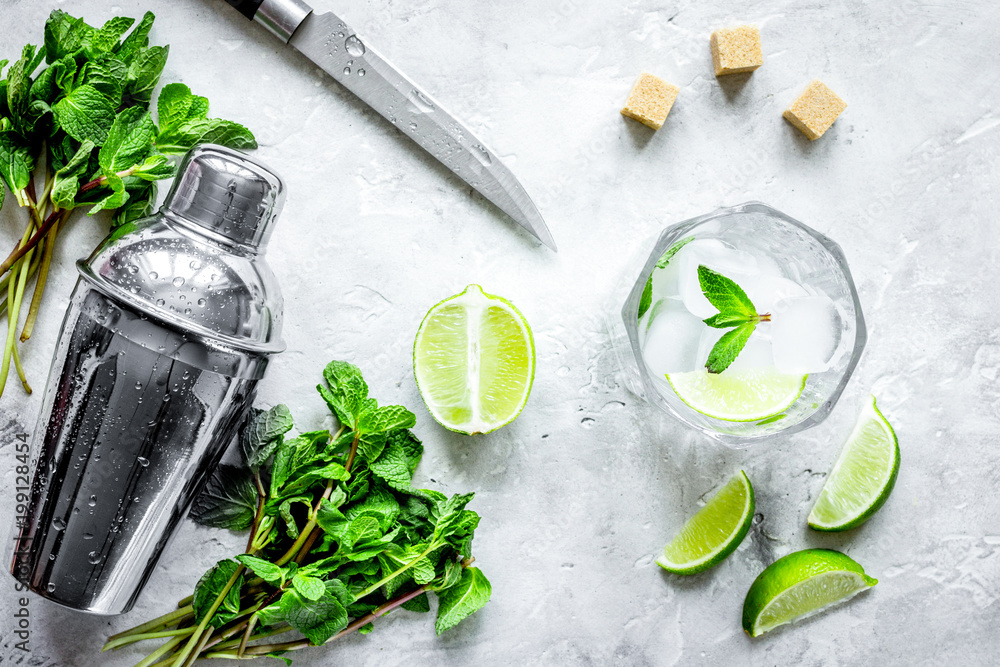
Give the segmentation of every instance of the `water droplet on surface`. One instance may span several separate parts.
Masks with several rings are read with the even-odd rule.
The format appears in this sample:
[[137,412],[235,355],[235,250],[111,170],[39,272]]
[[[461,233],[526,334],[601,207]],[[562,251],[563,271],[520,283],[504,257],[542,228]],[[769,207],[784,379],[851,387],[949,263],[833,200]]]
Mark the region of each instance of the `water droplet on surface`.
[[206,301],[204,298],[200,298],[197,302],[197,305],[203,307],[206,305]]
[[129,291],[133,294],[138,294],[141,290],[139,286],[132,286]]
[[345,49],[353,56],[361,56],[365,54],[366,48],[362,41],[355,35],[350,35],[345,41]]
[[129,265],[127,269],[129,273],[133,275],[137,273],[139,269],[136,265]]
[[154,271],[150,271],[148,275],[149,279],[154,280],[158,279],[158,273]]
[[157,299],[155,303],[157,306],[161,306],[165,305],[165,303],[164,299],[160,298],[161,299]]
[[49,556],[49,560],[55,560],[55,556],[54,554],[50,554]]
[[82,535],[84,540],[89,540],[94,538],[94,534],[90,532],[86,532]]
[[91,551],[88,556],[88,561],[92,564],[96,564],[100,562],[102,557],[97,551]]
[[183,277],[177,276],[179,277],[174,278],[172,282],[172,284],[176,287],[181,287],[184,283],[185,281]]
[[417,112],[428,113],[435,109],[434,105],[427,96],[415,89],[412,89],[408,96],[409,101]]
[[91,495],[89,501],[88,500],[88,505],[92,507],[96,506],[97,502],[97,500],[96,495]]
[[365,69],[361,68],[360,68],[357,73],[359,77],[363,77],[367,74],[366,73]]
[[141,390],[142,388],[142,383],[140,382],[136,382],[135,387],[137,390]]
[[416,123],[415,122],[411,122],[409,125],[409,126],[412,131],[416,131],[418,127]]
[[[149,463],[150,463],[148,459],[141,456],[137,458],[138,463],[143,467],[148,467]],[[164,400],[166,400],[166,396]]]
[[201,262],[197,260],[192,260],[189,264],[190,268],[191,268],[196,270],[201,268]]
[[349,67],[345,67],[343,71],[344,75],[346,76],[351,74],[351,68]]
[[56,589],[56,584],[50,582],[47,586],[48,593],[49,592],[54,592]]

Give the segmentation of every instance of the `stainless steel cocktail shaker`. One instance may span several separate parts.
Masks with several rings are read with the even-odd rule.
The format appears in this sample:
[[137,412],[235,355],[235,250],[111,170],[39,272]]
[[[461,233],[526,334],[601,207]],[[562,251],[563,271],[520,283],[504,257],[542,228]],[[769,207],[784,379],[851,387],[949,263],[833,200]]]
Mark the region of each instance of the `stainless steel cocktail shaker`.
[[60,335],[33,444],[37,464],[27,516],[20,518],[11,572],[36,593],[64,605],[93,613],[116,614],[130,609],[168,541],[246,415],[271,354],[281,351],[282,302],[276,279],[262,256],[284,198],[284,185],[274,173],[239,152],[204,144],[188,153],[160,213],[114,231],[86,261],[77,262],[80,274]]

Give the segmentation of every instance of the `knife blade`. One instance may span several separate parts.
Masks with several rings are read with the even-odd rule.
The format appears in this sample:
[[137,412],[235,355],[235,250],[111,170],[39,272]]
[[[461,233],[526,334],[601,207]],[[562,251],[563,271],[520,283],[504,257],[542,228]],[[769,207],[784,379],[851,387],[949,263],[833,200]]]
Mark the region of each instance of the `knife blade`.
[[247,17],[259,23],[284,42],[288,43],[377,112],[547,246],[555,251],[556,245],[539,211],[522,185],[495,152],[423,90],[383,58],[342,19],[331,12],[317,14],[301,0],[225,0]]

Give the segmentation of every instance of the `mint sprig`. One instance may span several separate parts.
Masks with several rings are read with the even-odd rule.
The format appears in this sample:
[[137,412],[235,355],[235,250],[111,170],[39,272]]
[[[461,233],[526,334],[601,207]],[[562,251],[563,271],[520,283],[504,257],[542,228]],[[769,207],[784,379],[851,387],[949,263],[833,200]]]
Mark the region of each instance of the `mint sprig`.
[[[239,435],[240,465],[217,466],[204,493],[197,498],[191,517],[202,525],[249,532],[245,552],[218,562],[199,580],[192,593],[174,611],[110,638],[104,651],[148,639],[167,641],[142,662],[184,667],[201,658],[252,659],[325,644],[356,631],[362,635],[373,631],[373,621],[397,608],[427,613],[430,593],[439,599],[435,630],[440,635],[483,607],[492,595],[486,575],[473,565],[472,542],[480,517],[467,507],[474,494],[446,495],[435,490],[415,488],[411,483],[424,448],[411,430],[416,417],[403,406],[377,404],[357,366],[336,360],[325,367],[319,392],[337,421],[336,429],[305,432],[292,437],[293,421],[287,406],[252,411]],[[302,638],[280,636],[295,631]]]
[[[155,103],[157,121],[150,107],[169,54],[169,47],[149,44],[154,15],[148,11],[139,22],[127,17],[113,17],[98,28],[60,10],[54,10],[43,25],[44,45],[27,44],[13,62],[0,58],[0,208],[4,205],[6,185],[16,206],[26,209],[27,224],[15,249],[0,264],[0,316],[7,314],[7,334],[0,346],[0,396],[12,363],[25,390],[31,392],[16,345],[29,339],[36,323],[58,235],[78,208],[89,207],[88,215],[109,210],[112,231],[151,214],[156,200],[156,182],[173,176],[176,169],[174,158],[198,143],[209,142],[244,149],[257,147],[253,134],[238,122],[208,118],[208,99],[193,94],[187,86],[177,83],[164,86]],[[20,323],[22,304],[28,310],[19,338],[14,334]],[[36,276],[32,293],[28,283]]]
[[756,308],[745,292],[737,283],[704,265],[699,265],[698,270],[699,283],[706,298],[720,312],[702,321],[709,326],[715,328],[733,328],[718,340],[708,355],[706,366],[709,373],[721,373],[729,367],[740,353],[760,322],[770,321],[770,313],[758,314]]

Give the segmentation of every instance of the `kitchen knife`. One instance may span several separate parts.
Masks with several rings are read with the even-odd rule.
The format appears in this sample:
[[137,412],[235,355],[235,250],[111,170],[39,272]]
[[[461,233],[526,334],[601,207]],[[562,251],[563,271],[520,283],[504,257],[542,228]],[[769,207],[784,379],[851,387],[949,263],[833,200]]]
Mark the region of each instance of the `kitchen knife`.
[[554,241],[540,213],[521,184],[494,152],[425,92],[385,60],[344,21],[333,13],[316,14],[302,0],[225,0],[248,18],[260,24],[284,42],[290,44],[417,143],[448,168],[550,248],[556,250]]

